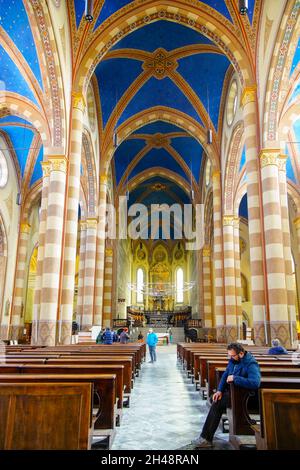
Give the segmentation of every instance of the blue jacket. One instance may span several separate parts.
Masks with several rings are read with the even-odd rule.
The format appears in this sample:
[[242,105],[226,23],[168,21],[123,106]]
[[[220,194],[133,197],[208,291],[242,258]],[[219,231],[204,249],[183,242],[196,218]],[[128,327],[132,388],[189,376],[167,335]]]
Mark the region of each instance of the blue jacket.
[[288,352],[285,348],[281,346],[276,346],[278,347],[273,347],[269,349],[268,353],[269,355],[273,355],[288,354]]
[[158,341],[158,337],[153,331],[152,333],[148,333],[147,338],[147,345],[152,347],[156,345]]
[[110,330],[106,330],[103,335],[102,337],[103,339],[103,343],[106,344],[111,344],[113,343],[113,339],[114,335],[112,331]]
[[226,370],[223,374],[218,387],[218,391],[223,392],[227,384],[227,378],[229,375],[233,375],[234,379],[233,383],[238,386],[249,389],[258,389],[260,385],[260,381],[261,375],[259,366],[256,360],[251,353],[247,352],[239,362],[237,362],[232,359],[230,359]]

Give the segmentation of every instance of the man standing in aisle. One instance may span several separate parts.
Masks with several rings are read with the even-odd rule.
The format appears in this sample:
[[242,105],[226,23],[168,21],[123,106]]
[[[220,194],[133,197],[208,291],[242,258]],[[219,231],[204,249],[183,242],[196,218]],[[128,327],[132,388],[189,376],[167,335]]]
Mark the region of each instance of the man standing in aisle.
[[150,357],[151,359],[152,360],[148,361],[152,363],[156,361],[156,347],[158,340],[158,336],[154,333],[152,328],[150,328],[147,337],[147,344],[149,348]]

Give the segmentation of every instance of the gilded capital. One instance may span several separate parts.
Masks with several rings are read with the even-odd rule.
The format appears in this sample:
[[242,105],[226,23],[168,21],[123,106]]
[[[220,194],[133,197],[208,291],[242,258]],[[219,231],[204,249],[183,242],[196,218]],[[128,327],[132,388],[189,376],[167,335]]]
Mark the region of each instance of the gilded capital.
[[67,160],[65,156],[57,155],[49,157],[48,156],[48,160],[51,166],[50,171],[60,171],[66,173],[67,167]]
[[257,87],[255,86],[248,86],[250,87],[245,87],[242,93],[241,97],[241,101],[242,107],[245,107],[245,105],[251,102],[255,102],[256,98],[256,93]]
[[73,108],[78,109],[84,113],[86,106],[85,98],[81,92],[74,92],[72,93],[73,103]]
[[100,183],[103,184],[107,184],[108,180],[108,179],[107,175],[103,174],[104,175],[100,175]]
[[211,255],[211,250],[209,246],[205,246],[204,248],[203,246],[203,257],[210,257]]
[[234,222],[235,216],[231,215],[227,215],[223,216],[223,225],[226,226],[233,226]]
[[108,247],[105,251],[105,255],[108,257],[112,257],[113,255],[113,249],[109,248]]
[[85,220],[80,220],[79,225],[80,223],[80,230],[86,230],[87,226],[87,224]]
[[20,232],[23,233],[29,234],[30,233],[31,225],[26,222],[22,222],[20,226]]
[[50,171],[51,167],[50,162],[46,161],[47,162],[41,162],[42,169],[43,173],[43,178],[48,177],[49,177],[50,173]]
[[278,157],[278,165],[279,171],[281,171],[285,172],[286,170],[286,163],[288,156],[284,154],[280,154]]
[[294,224],[296,228],[300,228],[300,217],[298,217],[294,220]]
[[87,218],[86,221],[86,225],[87,229],[92,228],[97,229],[97,226],[98,222],[97,218]]
[[234,225],[235,227],[239,227],[240,221],[240,217],[238,216],[234,216]]
[[279,159],[280,155],[280,150],[276,149],[264,149],[260,152],[259,156],[261,164],[261,168],[263,168],[269,165],[273,165],[278,166]]

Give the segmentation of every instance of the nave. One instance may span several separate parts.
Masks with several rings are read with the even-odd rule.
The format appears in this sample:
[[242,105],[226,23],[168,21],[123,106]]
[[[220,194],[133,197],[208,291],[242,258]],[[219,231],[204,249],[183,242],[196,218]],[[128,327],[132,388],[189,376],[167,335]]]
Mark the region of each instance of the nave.
[[[130,408],[124,410],[122,425],[117,431],[112,450],[176,450],[183,449],[192,450],[193,446],[189,443],[198,437],[208,410],[206,401],[201,400],[199,392],[195,390],[195,386],[183,371],[182,366],[177,360],[177,345],[170,345],[166,347],[158,347],[157,354],[157,363],[148,363],[148,356],[142,368],[141,375],[137,379],[132,395]],[[233,449],[228,442],[228,434],[223,434],[220,429],[216,435],[216,442],[215,449]]]

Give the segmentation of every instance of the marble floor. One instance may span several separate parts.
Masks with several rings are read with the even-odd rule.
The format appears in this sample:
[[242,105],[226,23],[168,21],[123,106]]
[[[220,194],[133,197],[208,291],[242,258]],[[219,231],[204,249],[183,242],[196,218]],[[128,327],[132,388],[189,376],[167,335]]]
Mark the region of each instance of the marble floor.
[[[143,364],[140,376],[136,379],[132,393],[130,408],[124,409],[121,427],[118,427],[112,450],[164,450],[193,449],[189,442],[198,437],[207,413],[208,409],[205,401],[201,400],[199,393],[195,391],[195,387],[182,371],[182,367],[177,362],[176,345],[157,347],[157,363],[148,363],[149,357],[147,352],[147,360]],[[219,430],[216,434],[216,449],[230,449],[231,447],[228,442],[228,434],[222,434]]]

